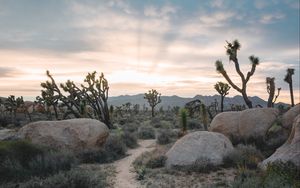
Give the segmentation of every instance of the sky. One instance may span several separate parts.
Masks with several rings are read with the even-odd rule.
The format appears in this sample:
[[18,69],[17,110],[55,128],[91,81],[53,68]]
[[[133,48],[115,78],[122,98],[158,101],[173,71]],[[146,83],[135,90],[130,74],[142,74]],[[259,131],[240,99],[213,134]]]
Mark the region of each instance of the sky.
[[[293,85],[296,102],[300,101],[299,86],[299,0],[201,0],[112,0],[108,1],[100,0],[0,0],[0,96],[16,95],[31,99],[40,94],[40,83],[47,80],[45,72],[49,70],[57,82],[61,83],[69,79],[82,84],[86,73],[95,71],[99,73],[103,72],[109,83],[109,96],[144,93],[152,88],[157,89],[163,95],[176,95],[184,97],[192,97],[196,95],[213,95],[217,94],[214,88],[215,82],[226,80],[215,69],[215,60],[222,60],[226,70],[234,82],[240,85],[241,81],[234,69],[234,63],[230,62],[225,52],[226,41],[240,40],[241,46],[238,57],[242,71],[246,74],[251,68],[248,56],[253,55],[260,57],[260,62],[255,73],[248,83],[248,96],[258,96],[267,101],[268,96],[265,81],[266,77],[275,77],[276,87],[282,88],[278,101],[290,103],[288,84],[283,81],[287,68],[294,68],[295,72]],[[234,96],[240,94],[231,88],[228,96]]]

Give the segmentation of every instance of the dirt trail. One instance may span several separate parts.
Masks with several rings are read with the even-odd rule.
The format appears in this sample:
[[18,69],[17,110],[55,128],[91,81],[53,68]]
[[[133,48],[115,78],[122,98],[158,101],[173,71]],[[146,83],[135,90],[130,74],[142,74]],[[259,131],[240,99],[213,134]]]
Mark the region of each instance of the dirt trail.
[[139,183],[135,178],[136,175],[131,165],[134,160],[145,151],[151,151],[153,148],[154,150],[155,140],[140,140],[139,143],[139,147],[132,149],[131,149],[126,152],[130,155],[128,156],[115,162],[114,164],[116,168],[116,181],[114,187],[117,188],[137,188],[139,187]]

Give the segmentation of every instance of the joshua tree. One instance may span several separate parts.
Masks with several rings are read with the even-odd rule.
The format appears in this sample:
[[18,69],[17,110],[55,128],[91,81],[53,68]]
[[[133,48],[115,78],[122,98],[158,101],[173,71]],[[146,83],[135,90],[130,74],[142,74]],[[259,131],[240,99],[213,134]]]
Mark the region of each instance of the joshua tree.
[[241,93],[246,104],[249,108],[253,108],[252,103],[247,94],[247,84],[250,79],[250,77],[254,74],[256,67],[259,63],[259,58],[252,55],[248,58],[251,62],[252,66],[251,70],[248,72],[246,76],[241,72],[239,62],[237,56],[237,52],[240,48],[241,47],[240,43],[236,40],[231,43],[227,42],[226,51],[227,55],[229,56],[229,60],[234,62],[236,71],[241,78],[242,82],[242,87],[239,87],[235,84],[232,81],[229,77],[223,66],[223,65],[222,61],[218,60],[215,62],[216,68],[217,71],[223,75],[223,76],[230,85],[236,90]]
[[[103,72],[97,79],[96,72],[88,73],[84,81],[89,85],[87,86],[82,84],[80,89],[74,82],[69,80],[64,84],[60,84],[60,88],[57,85],[54,79],[48,70],[47,75],[50,80],[40,84],[45,89],[41,92],[53,93],[51,96],[58,99],[60,101],[68,108],[68,112],[63,116],[65,117],[69,114],[73,114],[76,118],[87,117],[93,118],[93,114],[88,113],[86,110],[86,106],[89,105],[93,108],[96,118],[103,122],[111,129],[111,124],[110,120],[109,111],[107,103],[108,95],[108,81],[104,77]],[[68,95],[63,95],[60,89],[61,87]]]
[[272,106],[273,108],[276,101],[280,94],[281,88],[277,88],[277,96],[276,94],[275,98],[272,103]]
[[17,109],[23,106],[24,105],[24,101],[22,95],[21,97],[17,97],[17,99],[14,95],[10,95],[7,99],[4,104],[7,109],[11,114],[12,121],[14,117],[15,120],[16,119]]
[[154,116],[154,110],[155,106],[161,102],[160,96],[162,95],[155,90],[156,89],[152,89],[147,92],[149,93],[145,93],[144,99],[148,99],[147,100],[151,108],[152,116],[153,118]]
[[[266,80],[267,87],[267,91],[269,94],[269,96],[267,106],[270,107],[274,107],[274,103],[275,103],[280,93],[281,88],[277,88],[278,93],[277,93],[276,97],[275,94],[275,80],[274,82],[275,78],[274,77],[270,78],[271,77],[267,77]],[[275,97],[275,99],[273,98]]]
[[293,90],[292,79],[292,75],[294,75],[294,69],[290,68],[288,68],[287,71],[287,73],[284,79],[284,81],[288,83],[289,85],[291,100],[291,104],[293,108],[294,105],[294,101]]
[[51,112],[49,112],[49,107],[52,106],[53,106],[53,107],[55,114],[55,118],[58,119],[58,115],[57,108],[59,98],[58,97],[53,90],[45,89],[47,90],[41,90],[41,97],[39,96],[36,97],[36,99],[38,102],[43,104],[47,106],[48,111],[50,115],[51,120],[52,118]]
[[274,83],[275,78],[273,77],[274,78],[267,77],[266,80],[267,87],[267,91],[269,94],[268,102],[267,105],[268,107],[272,107],[273,105],[272,106],[274,95],[275,97],[275,81]]
[[186,134],[187,128],[187,110],[184,108],[180,110],[180,117],[182,128],[182,136]]
[[208,125],[207,127],[208,123],[208,119],[206,106],[203,104],[201,104],[201,116],[202,122],[204,126],[204,128],[207,132],[208,129]]
[[185,108],[187,111],[190,117],[194,117],[195,113],[199,113],[201,109],[201,106],[202,102],[198,99],[191,101],[185,104]]
[[214,87],[216,90],[221,96],[221,112],[223,112],[224,104],[224,100],[225,96],[229,94],[229,92],[227,91],[229,91],[231,87],[226,83],[221,82],[217,82],[214,86]]

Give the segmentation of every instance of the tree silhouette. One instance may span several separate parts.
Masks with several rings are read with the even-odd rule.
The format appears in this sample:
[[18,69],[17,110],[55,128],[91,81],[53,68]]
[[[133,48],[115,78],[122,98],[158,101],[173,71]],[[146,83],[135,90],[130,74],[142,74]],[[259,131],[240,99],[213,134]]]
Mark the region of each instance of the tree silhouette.
[[217,60],[215,63],[216,69],[219,73],[221,73],[228,83],[236,90],[240,93],[241,93],[246,104],[249,108],[252,108],[252,101],[248,98],[247,91],[247,83],[249,82],[250,78],[254,73],[256,69],[256,67],[259,63],[259,58],[252,55],[248,58],[251,62],[252,66],[250,71],[248,72],[246,76],[241,72],[239,62],[237,56],[237,52],[240,48],[241,46],[237,39],[232,42],[233,43],[227,42],[226,51],[227,55],[229,56],[229,60],[234,62],[236,71],[240,77],[242,82],[242,87],[239,87],[235,84],[232,81],[224,68],[223,64],[221,60]]
[[[65,118],[68,114],[73,114],[77,118],[87,117],[92,118],[95,116],[95,118],[103,122],[111,129],[111,125],[108,104],[107,105],[109,87],[108,86],[108,82],[105,78],[103,72],[98,78],[96,71],[90,73],[85,77],[84,82],[88,85],[81,84],[81,87],[78,87],[74,82],[69,80],[65,83],[58,86],[49,71],[45,72],[50,80],[40,84],[43,89],[41,94],[45,93],[50,94],[51,97],[59,100],[62,104],[68,108],[68,110],[64,115]],[[94,113],[90,113],[86,111],[87,104],[93,109]],[[60,90],[63,89],[64,93]]]
[[154,110],[155,106],[161,102],[160,96],[162,95],[155,90],[156,89],[152,89],[147,92],[149,93],[145,93],[144,99],[148,99],[147,100],[151,108],[152,116],[153,118],[154,116]]
[[224,101],[225,96],[229,94],[229,92],[227,91],[229,91],[231,87],[226,83],[221,82],[217,82],[214,86],[214,87],[216,90],[221,96],[221,112],[223,112],[224,104],[223,105]]
[[292,75],[294,75],[294,69],[290,68],[288,68],[287,71],[287,73],[284,79],[284,81],[288,83],[289,85],[290,92],[291,102],[292,108],[294,105],[294,99],[293,92]]

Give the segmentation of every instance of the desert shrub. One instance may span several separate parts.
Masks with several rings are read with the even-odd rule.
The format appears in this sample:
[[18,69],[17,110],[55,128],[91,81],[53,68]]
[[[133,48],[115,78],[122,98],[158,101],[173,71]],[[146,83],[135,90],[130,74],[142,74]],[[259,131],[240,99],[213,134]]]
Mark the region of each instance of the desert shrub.
[[70,170],[76,163],[75,157],[67,152],[50,150],[46,148],[42,148],[25,141],[6,141],[4,142],[0,142],[0,182],[11,181],[16,181],[14,182],[22,181],[28,179],[33,176],[43,177],[65,170]]
[[233,150],[226,155],[223,160],[225,166],[231,166],[236,167],[240,165],[244,165],[252,169],[257,167],[258,163],[262,161],[263,160],[263,156],[260,151],[255,148],[254,146],[248,145],[242,145],[240,144]]
[[126,154],[127,148],[121,136],[119,135],[115,135],[111,134],[107,139],[103,147],[99,149],[87,150],[82,151],[77,154],[77,157],[81,163],[107,163],[112,162],[121,158],[125,156]]
[[172,122],[170,121],[168,121],[162,120],[160,123],[160,128],[166,129],[170,129],[174,126],[172,126]]
[[138,137],[141,139],[155,139],[155,131],[152,127],[142,126],[143,127],[139,127],[138,132]]
[[137,123],[133,122],[131,123],[127,123],[123,125],[122,124],[122,128],[124,131],[131,132],[136,132],[138,129],[139,125]]
[[86,188],[107,187],[106,183],[105,176],[103,172],[98,172],[97,174],[81,169],[72,169],[72,170],[65,172],[61,172],[52,176],[45,178],[40,178],[36,177],[31,179],[31,180],[24,183],[12,183],[4,185],[2,186],[9,188],[19,187],[20,188],[54,188],[52,187],[59,188]]
[[161,121],[159,117],[153,117],[150,122],[150,125],[156,128],[160,128],[161,126]]
[[7,116],[0,116],[0,127],[7,127],[8,125],[13,123],[11,118]]
[[267,167],[266,171],[260,172],[256,172],[252,170],[248,170],[245,166],[239,166],[238,171],[238,173],[231,185],[231,187],[236,188],[250,188],[254,187],[277,188],[286,188],[299,187],[300,185],[300,178],[299,169],[292,163],[274,162],[276,163],[269,164]]
[[204,157],[200,157],[202,158],[198,158],[194,163],[195,164],[183,166],[175,166],[172,168],[179,170],[189,172],[207,173],[218,170],[219,168],[212,163],[209,158]]
[[107,155],[104,150],[105,149],[96,149],[90,150],[84,150],[78,153],[76,157],[77,157],[81,164],[82,163],[106,163],[107,161]]
[[167,159],[166,156],[160,155],[149,159],[147,163],[144,165],[148,168],[159,168],[164,167],[166,160]]
[[141,167],[137,167],[135,170],[137,174],[136,179],[139,180],[143,180],[145,176],[146,172],[146,168],[143,166],[139,166]]
[[141,154],[141,155],[137,157],[133,163],[134,168],[137,169],[141,167],[152,168],[159,168],[164,166],[165,165],[166,157],[163,155],[156,153],[158,152],[153,151],[151,152],[145,152]]
[[268,163],[267,170],[264,172],[262,180],[265,187],[275,187],[273,188],[280,187],[300,187],[300,172],[296,165],[295,165],[291,162],[279,162],[281,161],[269,164]]
[[124,131],[121,135],[121,137],[123,141],[128,148],[134,148],[138,146],[137,140],[137,136],[136,133],[128,132],[129,131]]
[[187,121],[187,125],[188,129],[202,129],[203,128],[201,124],[199,119],[190,119]]
[[39,155],[43,154],[43,150],[41,147],[34,145],[27,141],[19,140],[17,141],[0,141],[0,161],[3,161],[8,158],[18,160],[21,164],[22,165],[27,165],[30,160],[38,155]]
[[127,149],[125,143],[124,143],[122,138],[118,135],[110,135],[107,139],[105,144],[104,145],[104,151],[106,158],[106,162],[108,162],[116,160],[121,158],[125,156],[126,154]]
[[165,129],[164,130],[160,130],[157,135],[157,143],[161,145],[164,145],[169,143],[172,142],[172,134],[171,130]]

